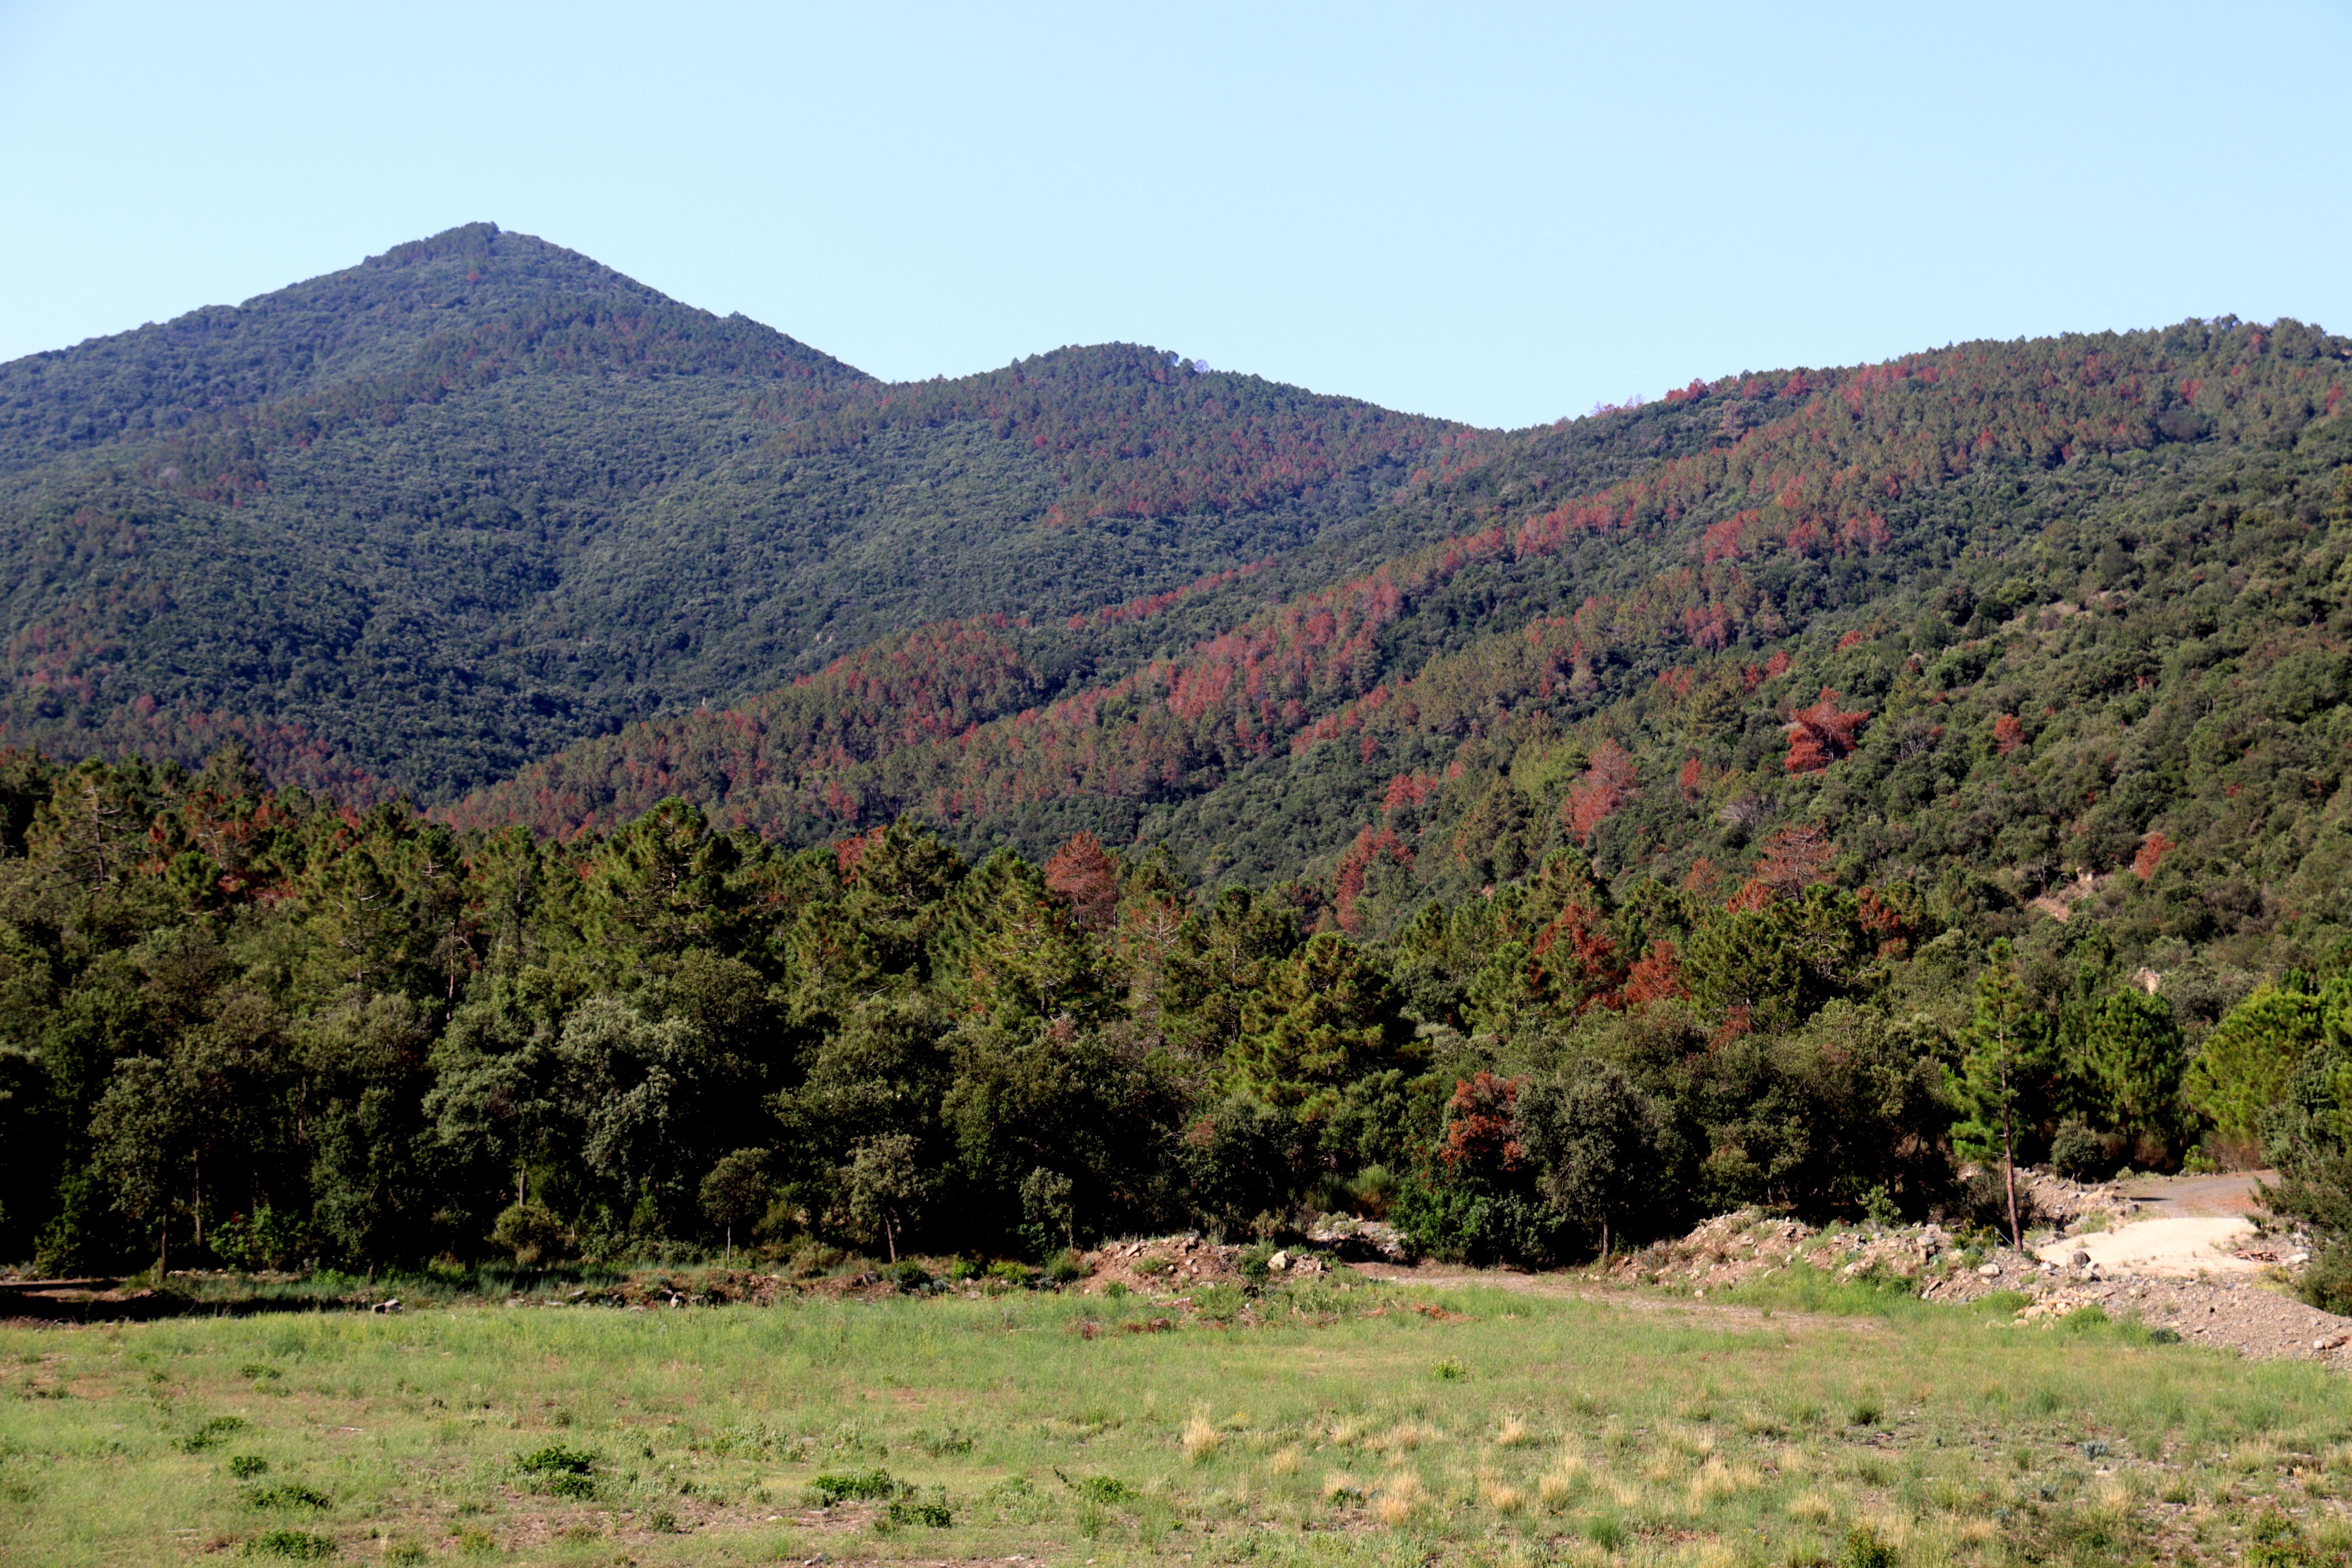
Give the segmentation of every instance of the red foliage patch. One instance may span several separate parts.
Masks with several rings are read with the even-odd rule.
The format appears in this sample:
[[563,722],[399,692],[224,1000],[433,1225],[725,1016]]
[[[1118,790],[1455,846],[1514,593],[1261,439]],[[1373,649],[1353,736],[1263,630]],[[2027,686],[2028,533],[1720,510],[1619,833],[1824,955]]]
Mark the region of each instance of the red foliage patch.
[[1118,865],[1091,832],[1081,831],[1063,845],[1042,867],[1045,886],[1069,902],[1076,923],[1089,931],[1107,931],[1115,922],[1119,884]]
[[1870,717],[1868,710],[1841,712],[1837,707],[1837,692],[1824,686],[1815,705],[1793,711],[1786,729],[1791,746],[1783,764],[1790,773],[1818,771],[1853,752],[1860,726]]
[[1570,835],[1580,845],[1587,845],[1601,824],[1618,810],[1633,792],[1637,778],[1633,758],[1614,742],[1603,742],[1592,756],[1586,774],[1570,790],[1564,807],[1564,819]]
[[1677,951],[1670,942],[1662,939],[1653,943],[1649,952],[1631,965],[1622,994],[1625,1006],[1636,1010],[1653,1002],[1671,998],[1686,998],[1689,994],[1680,973]]
[[1449,1169],[1459,1170],[1465,1165],[1475,1170],[1507,1172],[1515,1168],[1523,1151],[1517,1138],[1515,1104],[1520,1080],[1500,1079],[1482,1068],[1472,1079],[1459,1080],[1451,1102],[1446,1135],[1437,1152]]
[[1830,868],[1837,847],[1819,823],[1803,823],[1785,825],[1765,846],[1748,880],[1731,900],[1734,909],[1759,909],[1776,899],[1799,897],[1807,888],[1830,880]]

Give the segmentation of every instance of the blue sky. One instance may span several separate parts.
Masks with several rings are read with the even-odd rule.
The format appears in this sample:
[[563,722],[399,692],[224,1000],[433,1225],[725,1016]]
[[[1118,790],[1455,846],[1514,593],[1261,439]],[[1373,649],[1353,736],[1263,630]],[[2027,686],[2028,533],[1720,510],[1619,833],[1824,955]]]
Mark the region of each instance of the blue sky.
[[156,5],[0,0],[0,359],[251,296],[456,224],[484,218],[579,249],[692,304],[751,315],[884,376],[961,374],[1067,342],[1135,340],[1314,388],[1487,424],[1526,424],[1738,369],[1853,363],[1963,339],[2160,324],[2193,315],[2295,316],[2352,332],[2352,133],[2341,112],[2352,70],[2352,5],[1316,5],[1018,6]]

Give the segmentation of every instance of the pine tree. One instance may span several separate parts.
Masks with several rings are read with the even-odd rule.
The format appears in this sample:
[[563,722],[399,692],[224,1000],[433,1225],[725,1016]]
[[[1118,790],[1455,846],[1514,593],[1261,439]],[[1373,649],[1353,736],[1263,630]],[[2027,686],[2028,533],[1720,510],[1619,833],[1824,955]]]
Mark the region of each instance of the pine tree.
[[2015,1152],[2021,1123],[2049,1069],[2051,1031],[2019,974],[2012,950],[2006,939],[1994,942],[1989,963],[1978,979],[1968,1050],[1952,1089],[1964,1119],[1954,1127],[1955,1144],[1962,1153],[1982,1159],[2000,1154],[2012,1245],[2023,1247],[2015,1182]]

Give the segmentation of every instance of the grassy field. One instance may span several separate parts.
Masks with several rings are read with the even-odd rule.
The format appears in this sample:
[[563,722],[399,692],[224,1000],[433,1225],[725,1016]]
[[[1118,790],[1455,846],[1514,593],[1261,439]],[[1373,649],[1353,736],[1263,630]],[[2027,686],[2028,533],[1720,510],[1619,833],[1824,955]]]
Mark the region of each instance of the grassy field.
[[400,1563],[700,1563],[864,1560],[1356,1563],[1719,1563],[2330,1562],[2352,1543],[2352,1385],[2312,1365],[2244,1363],[2102,1321],[2012,1328],[1998,1308],[1944,1309],[1800,1285],[1739,1307],[1505,1291],[1329,1287],[1276,1292],[1223,1327],[1128,1299],[1028,1294],[651,1310],[472,1306],[378,1316],[307,1313],[96,1328],[0,1330],[0,1556],[12,1564],[162,1563],[232,1556]]

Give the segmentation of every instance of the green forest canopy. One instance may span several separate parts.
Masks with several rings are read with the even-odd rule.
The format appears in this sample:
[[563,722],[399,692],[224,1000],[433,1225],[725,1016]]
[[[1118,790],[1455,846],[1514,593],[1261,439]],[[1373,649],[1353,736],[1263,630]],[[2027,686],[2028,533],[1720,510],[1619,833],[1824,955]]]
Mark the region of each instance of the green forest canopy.
[[[1427,1246],[1459,1255],[1558,1260],[1749,1201],[1817,1216],[1906,1212],[1994,1222],[1958,1172],[2009,1111],[2019,1155],[2093,1170],[2268,1154],[2326,1237],[2346,1166],[2352,941],[2352,343],[2287,321],[1959,346],[1868,367],[1723,377],[1645,405],[1528,432],[1475,432],[1115,347],[1063,351],[973,378],[890,387],[753,323],[692,311],[552,246],[467,228],[260,300],[0,368],[0,546],[10,552],[8,741],[0,823],[0,1248],[63,1267],[119,1267],[167,1246],[228,1261],[378,1262],[702,1247],[730,1233],[1034,1255],[1068,1237],[1190,1223],[1244,1232],[1316,1205],[1392,1214]],[[1993,1016],[2011,1098],[1985,1099]]]

